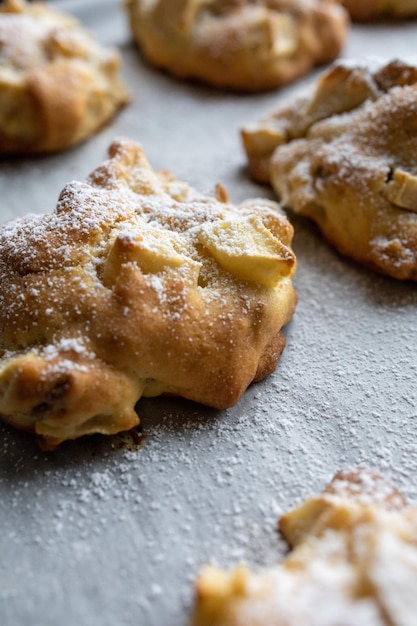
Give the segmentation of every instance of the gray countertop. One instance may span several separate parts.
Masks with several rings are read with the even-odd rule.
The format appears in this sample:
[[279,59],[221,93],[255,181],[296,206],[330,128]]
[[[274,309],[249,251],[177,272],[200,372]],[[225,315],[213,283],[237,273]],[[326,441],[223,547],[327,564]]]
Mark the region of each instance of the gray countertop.
[[[417,285],[398,282],[372,273],[339,256],[321,238],[313,224],[290,215],[296,229],[294,247],[299,263],[295,282],[299,297],[297,312],[286,330],[287,345],[274,374],[261,383],[250,387],[237,406],[222,413],[179,400],[163,399],[143,400],[138,405],[144,436],[141,446],[120,437],[92,437],[65,444],[53,454],[39,452],[32,437],[1,425],[0,509],[0,622],[2,626],[186,626],[194,579],[200,567],[209,561],[225,566],[241,561],[258,566],[278,561],[287,549],[275,530],[277,517],[314,491],[320,490],[339,468],[362,463],[376,467],[392,478],[410,500],[417,499],[417,371]],[[205,192],[221,181],[234,201],[270,194],[267,188],[255,185],[247,176],[238,128],[271,109],[277,102],[316,80],[317,72],[275,93],[244,96],[177,81],[145,65],[131,43],[123,11],[118,1],[57,0],[56,5],[79,16],[103,43],[120,46],[123,57],[123,73],[134,98],[108,128],[75,150],[48,158],[0,162],[1,221],[30,212],[53,211],[60,189],[71,179],[82,179],[105,158],[106,149],[115,136],[124,135],[141,142],[154,168],[164,168]],[[400,56],[413,52],[417,38],[417,21],[404,24],[353,26],[344,54],[359,59],[365,55]]]

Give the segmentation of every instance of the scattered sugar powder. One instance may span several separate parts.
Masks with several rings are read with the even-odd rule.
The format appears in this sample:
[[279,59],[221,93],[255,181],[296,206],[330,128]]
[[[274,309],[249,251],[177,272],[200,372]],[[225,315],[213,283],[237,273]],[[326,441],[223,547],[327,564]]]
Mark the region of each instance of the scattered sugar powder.
[[[120,438],[94,438],[66,444],[52,456],[33,451],[31,441],[2,427],[1,483],[7,515],[2,524],[4,562],[17,563],[17,554],[25,566],[18,579],[28,597],[39,598],[39,580],[56,581],[72,572],[90,589],[91,579],[104,586],[104,610],[111,606],[113,592],[131,609],[134,596],[141,611],[155,605],[155,583],[164,591],[157,596],[158,611],[170,616],[178,602],[178,588],[188,603],[191,593],[191,581],[203,563],[211,561],[228,567],[241,560],[255,566],[273,565],[281,560],[287,546],[276,534],[276,517],[323,488],[338,468],[360,464],[380,465],[383,459],[387,473],[407,496],[417,499],[414,477],[417,462],[415,360],[415,291],[404,285],[394,285],[348,265],[316,242],[301,225],[297,236],[301,257],[310,261],[298,274],[299,313],[287,333],[288,344],[278,371],[261,384],[250,388],[236,408],[221,413],[172,400],[142,401],[138,407],[146,437],[141,448],[135,451],[120,450]],[[62,350],[83,351],[77,340],[62,339]],[[12,581],[6,578],[0,591],[1,600],[10,597]],[[41,570],[29,581],[35,556]],[[51,579],[42,567],[44,563],[54,563]],[[99,210],[90,226],[100,226]],[[143,616],[131,612],[140,623]],[[378,455],[388,448],[391,454]]]

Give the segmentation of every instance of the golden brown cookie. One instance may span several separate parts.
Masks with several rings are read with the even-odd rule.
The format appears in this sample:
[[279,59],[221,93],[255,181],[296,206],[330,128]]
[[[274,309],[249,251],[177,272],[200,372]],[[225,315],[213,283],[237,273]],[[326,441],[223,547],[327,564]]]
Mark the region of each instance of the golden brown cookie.
[[180,78],[198,79],[215,86],[248,91],[271,89],[289,82],[304,74],[316,65],[333,60],[340,52],[345,40],[348,26],[348,16],[344,9],[333,0],[127,0],[132,31],[138,45],[148,61]]
[[258,180],[270,180],[283,205],[314,220],[327,238],[340,252],[373,269],[399,279],[417,280],[417,67],[404,62],[397,61],[384,65],[359,65],[339,62],[321,76],[312,94],[280,108],[267,118],[244,129],[243,136],[251,173]]
[[84,140],[110,120],[121,106],[128,102],[128,94],[119,77],[120,58],[116,51],[103,48],[73,18],[59,12],[43,2],[28,3],[24,0],[6,0],[0,7],[0,155],[23,154],[38,154],[64,150]]
[[372,20],[378,18],[392,16],[390,17],[404,18],[417,15],[417,0],[340,0],[341,4],[346,8],[354,20],[362,22]]
[[4,224],[0,229],[0,417],[16,427],[35,431],[49,448],[87,433],[113,433],[131,428],[139,422],[134,406],[140,397],[171,393],[221,410],[236,403],[251,382],[260,380],[273,371],[286,341],[281,331],[294,312],[296,298],[291,279],[295,270],[295,257],[290,247],[293,229],[277,204],[263,200],[251,200],[237,207],[228,202],[225,190],[219,185],[216,198],[203,196],[165,172],[155,173],[150,167],[140,146],[122,139],[109,148],[110,159],[94,171],[85,182],[72,182],[62,190],[55,213],[29,216]]
[[206,568],[199,576],[196,587],[196,606],[192,622],[196,626],[413,626],[417,612],[417,507],[408,507],[399,493],[381,476],[364,468],[338,473],[326,490],[285,515],[280,519],[280,527],[292,550],[282,563],[274,567],[254,572],[242,566],[228,572],[211,567]]

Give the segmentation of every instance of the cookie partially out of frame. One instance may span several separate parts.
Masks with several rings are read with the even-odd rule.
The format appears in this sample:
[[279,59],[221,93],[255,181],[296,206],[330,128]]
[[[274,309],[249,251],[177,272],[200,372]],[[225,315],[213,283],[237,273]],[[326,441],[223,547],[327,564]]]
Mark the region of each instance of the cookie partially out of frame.
[[86,139],[111,119],[122,105],[128,101],[128,94],[119,77],[120,58],[116,51],[103,48],[81,26],[75,19],[57,11],[45,3],[37,1],[30,3],[23,0],[6,0],[0,7],[0,156],[15,154],[40,154],[64,150]]
[[151,169],[141,148],[129,140],[118,140],[109,149],[110,158],[90,175],[86,182],[72,182],[63,189],[55,213],[29,216],[7,223],[0,227],[0,412],[2,419],[19,428],[32,430],[42,437],[42,446],[52,448],[64,440],[95,432],[109,434],[129,429],[139,422],[134,406],[141,396],[177,395],[221,410],[236,403],[251,382],[261,380],[273,371],[285,343],[282,329],[294,312],[296,297],[292,282],[296,259],[290,247],[293,229],[275,202],[251,200],[237,207],[228,202],[226,192],[219,185],[216,198],[203,196],[165,172],[156,173]]
[[250,91],[270,89],[287,83],[304,74],[317,64],[328,62],[337,57],[344,43],[348,26],[347,12],[333,0],[127,0],[131,26],[136,41],[146,59],[154,65],[180,78],[198,79],[215,86]]
[[196,606],[192,622],[193,626],[360,626],[412,626],[417,614],[417,507],[409,507],[396,489],[380,475],[364,468],[338,473],[324,492],[307,500],[299,507],[284,515],[280,521],[280,529],[293,550],[280,565],[255,572],[242,565],[228,572],[208,566],[199,576],[196,586]]
[[346,8],[354,20],[363,22],[372,20],[383,17],[390,17],[403,18],[417,16],[417,0],[340,0],[341,4]]
[[261,181],[270,181],[284,205],[316,222],[325,236],[340,252],[373,269],[399,279],[417,280],[417,67],[406,62],[396,61],[387,64],[361,65],[344,62],[336,63],[322,75],[312,93],[280,107],[271,115],[243,130],[243,138],[253,177]]

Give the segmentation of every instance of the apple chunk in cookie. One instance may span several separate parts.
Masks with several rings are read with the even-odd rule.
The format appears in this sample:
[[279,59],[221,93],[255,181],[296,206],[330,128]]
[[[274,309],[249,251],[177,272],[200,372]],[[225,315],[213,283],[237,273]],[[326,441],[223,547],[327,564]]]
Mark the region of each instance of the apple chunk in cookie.
[[131,428],[139,422],[134,407],[141,396],[177,395],[221,410],[236,403],[251,382],[261,380],[273,371],[285,343],[282,328],[292,317],[297,299],[292,283],[296,262],[291,247],[293,229],[277,204],[263,200],[250,200],[237,207],[229,202],[225,190],[219,186],[215,198],[202,195],[165,172],[153,172],[140,146],[128,140],[118,140],[109,148],[109,158],[83,182],[70,182],[62,191],[54,214],[31,215],[0,226],[0,413],[3,419],[15,426],[37,432],[46,448],[88,433],[113,433]]

